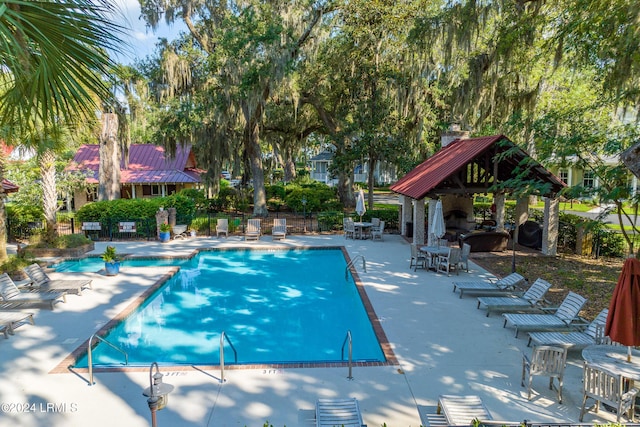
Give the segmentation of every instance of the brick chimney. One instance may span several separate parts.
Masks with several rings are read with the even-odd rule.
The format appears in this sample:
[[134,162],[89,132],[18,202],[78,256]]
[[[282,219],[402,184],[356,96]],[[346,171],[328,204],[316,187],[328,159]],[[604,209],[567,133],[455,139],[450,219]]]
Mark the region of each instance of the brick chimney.
[[466,139],[470,136],[468,131],[461,131],[459,124],[451,124],[448,130],[441,134],[441,147],[444,148],[452,142],[458,139]]

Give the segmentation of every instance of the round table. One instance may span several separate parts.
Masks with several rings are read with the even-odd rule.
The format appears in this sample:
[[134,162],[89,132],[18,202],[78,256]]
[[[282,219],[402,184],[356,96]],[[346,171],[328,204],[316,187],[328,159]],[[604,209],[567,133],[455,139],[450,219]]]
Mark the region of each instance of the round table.
[[628,379],[636,381],[640,381],[640,351],[632,349],[632,355],[631,362],[627,362],[628,346],[593,345],[583,349],[582,356],[588,363],[593,364],[615,374],[619,374]]
[[435,268],[435,262],[438,256],[443,255],[448,255],[450,248],[445,246],[422,246],[418,248],[422,252],[426,253],[429,258],[430,263],[428,268]]

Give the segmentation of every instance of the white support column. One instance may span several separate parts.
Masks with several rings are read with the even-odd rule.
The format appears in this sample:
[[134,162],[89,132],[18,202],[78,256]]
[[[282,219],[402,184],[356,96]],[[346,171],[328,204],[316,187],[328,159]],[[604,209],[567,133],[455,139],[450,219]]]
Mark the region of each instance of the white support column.
[[406,196],[400,195],[399,199],[401,206],[402,216],[400,220],[401,222],[400,226],[401,230],[401,235],[403,236],[412,237],[407,235],[406,223],[412,221],[413,215],[412,208],[413,210],[412,199]]
[[[433,219],[436,207],[437,201],[436,199],[429,199],[428,206],[428,222],[429,228],[433,222]],[[437,242],[432,234],[427,229],[427,246],[437,246]]]
[[559,225],[559,200],[556,198],[544,198],[544,216],[542,242],[542,254],[554,256],[557,254],[557,244]]
[[425,218],[425,202],[423,198],[419,200],[414,200],[413,219],[413,243],[420,245],[424,245],[425,241],[425,234],[424,230]]
[[496,224],[496,231],[504,231],[505,209],[505,195],[502,193],[494,194],[494,201],[496,208],[495,218]]

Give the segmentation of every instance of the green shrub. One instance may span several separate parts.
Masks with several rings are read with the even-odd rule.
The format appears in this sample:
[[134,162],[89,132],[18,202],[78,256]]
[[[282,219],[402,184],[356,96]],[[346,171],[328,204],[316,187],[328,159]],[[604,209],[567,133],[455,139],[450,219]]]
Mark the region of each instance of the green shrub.
[[41,235],[34,236],[30,241],[29,246],[37,248],[40,247],[50,247],[62,249],[66,249],[75,248],[91,243],[91,240],[83,234],[70,234],[66,235],[61,235],[56,238],[52,244],[43,241]]

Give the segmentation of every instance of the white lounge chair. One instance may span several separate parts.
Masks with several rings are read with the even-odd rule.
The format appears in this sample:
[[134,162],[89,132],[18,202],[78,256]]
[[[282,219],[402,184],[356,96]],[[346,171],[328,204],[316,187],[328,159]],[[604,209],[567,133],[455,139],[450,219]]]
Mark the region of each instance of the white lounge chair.
[[440,395],[438,401],[437,414],[444,414],[448,426],[471,425],[474,419],[482,421],[488,420],[492,420],[492,416],[479,396],[469,395],[470,396]]
[[8,338],[8,334],[13,335],[16,327],[27,322],[33,325],[34,324],[33,313],[24,312],[16,311],[0,311],[0,332],[4,332],[5,338]]
[[534,331],[546,331],[569,330],[576,327],[575,321],[579,319],[578,314],[587,301],[584,297],[573,292],[569,292],[559,307],[555,308],[540,308],[544,311],[550,312],[550,314],[533,314],[507,313],[503,314],[504,320],[503,328],[510,324],[515,327],[515,335],[517,338],[519,330]]
[[52,291],[66,292],[64,293],[81,295],[83,289],[86,288],[92,289],[92,281],[89,279],[76,280],[56,279],[51,279],[43,268],[39,264],[35,263],[24,268],[24,271],[31,281],[21,287],[24,289],[47,292]]
[[318,399],[316,403],[316,427],[365,427],[359,407],[358,402],[354,397],[350,399]]
[[228,223],[228,219],[226,218],[218,218],[216,224],[216,237],[218,237],[222,234],[224,234],[226,238],[227,236],[228,238],[228,232],[229,228]]
[[2,298],[0,301],[0,306],[7,308],[26,306],[35,306],[48,304],[52,310],[56,302],[60,300],[66,302],[65,292],[21,292],[7,273],[0,274],[0,295]]
[[511,312],[534,311],[540,308],[545,295],[552,285],[539,277],[529,288],[525,293],[515,293],[510,296],[496,297],[479,297],[477,306],[478,310],[482,307],[486,308],[487,312],[486,316],[489,317],[492,312],[498,312],[502,313]]
[[272,235],[272,240],[286,239],[286,232],[287,228],[286,223],[286,218],[277,218],[273,220]]
[[247,222],[247,226],[245,232],[245,240],[259,240],[261,235],[261,223],[260,219],[249,219]]
[[494,282],[479,281],[459,282],[453,282],[453,293],[457,288],[460,292],[460,299],[465,292],[469,294],[480,295],[490,295],[513,294],[517,286],[524,284],[525,278],[521,275],[517,273],[512,273]]
[[606,339],[604,335],[604,329],[608,313],[608,309],[603,309],[599,314],[588,326],[584,331],[558,332],[530,332],[528,345],[547,345],[560,346],[569,349],[575,350],[582,349],[588,346],[604,344]]

